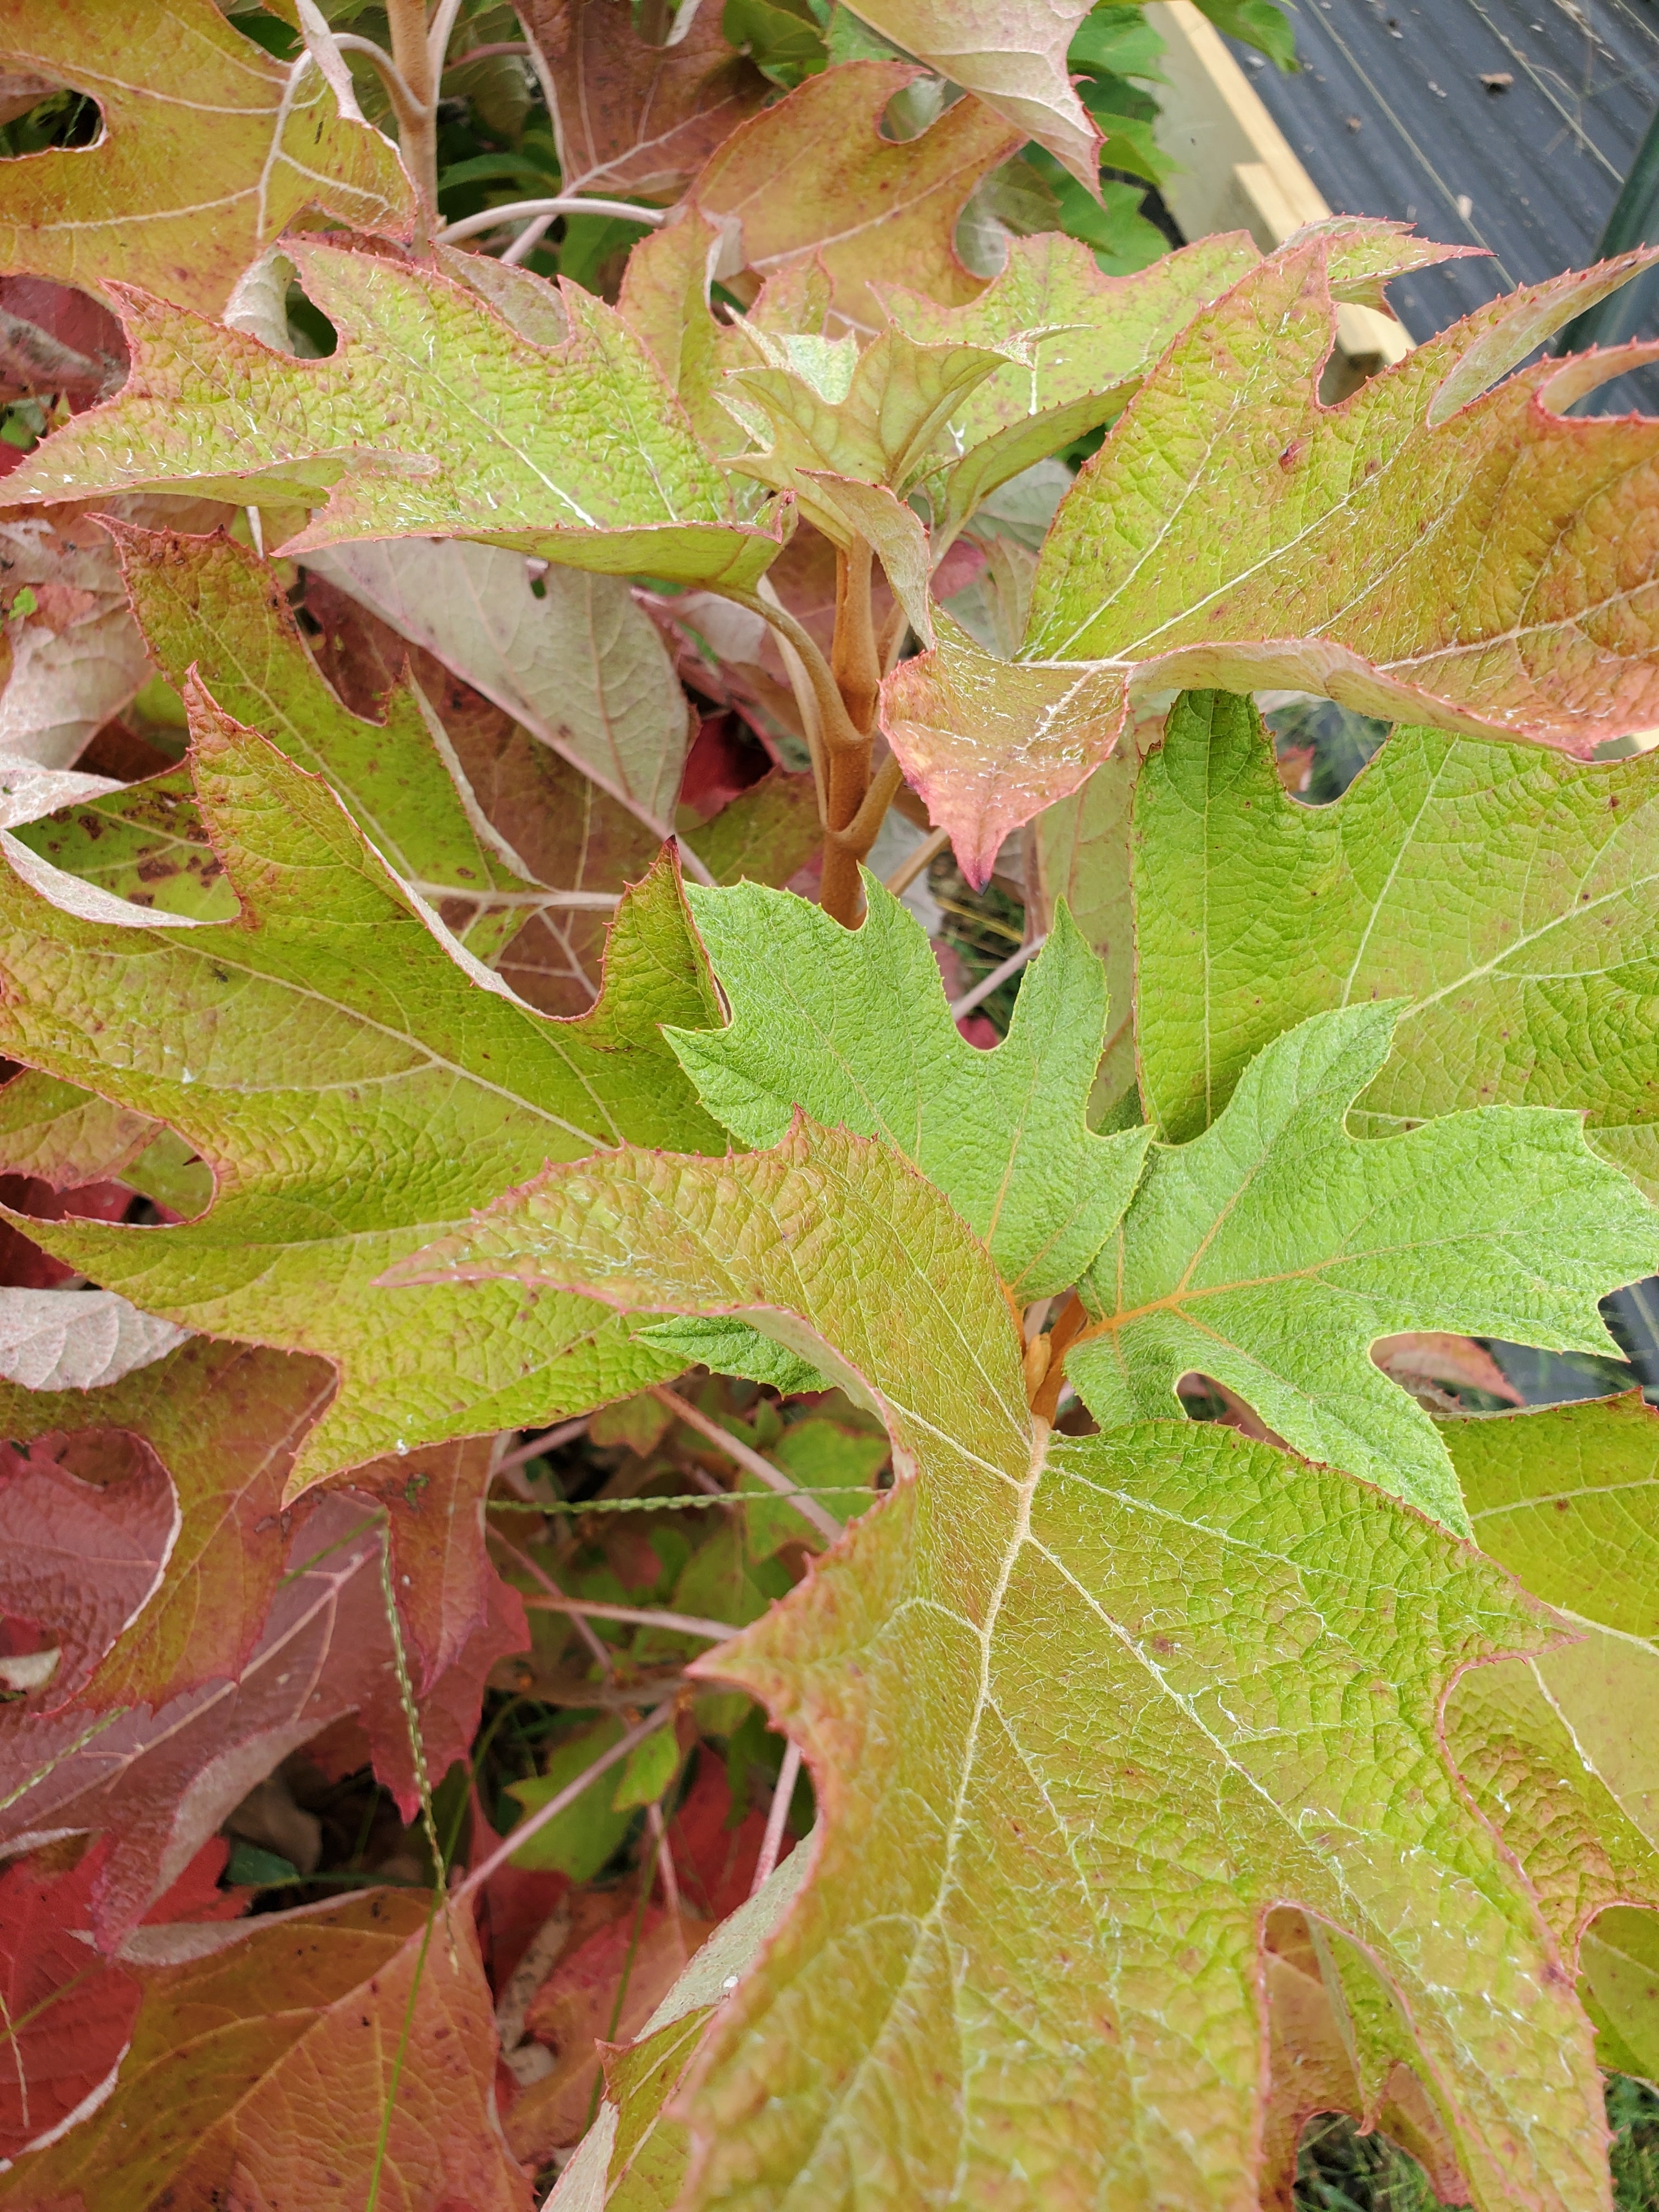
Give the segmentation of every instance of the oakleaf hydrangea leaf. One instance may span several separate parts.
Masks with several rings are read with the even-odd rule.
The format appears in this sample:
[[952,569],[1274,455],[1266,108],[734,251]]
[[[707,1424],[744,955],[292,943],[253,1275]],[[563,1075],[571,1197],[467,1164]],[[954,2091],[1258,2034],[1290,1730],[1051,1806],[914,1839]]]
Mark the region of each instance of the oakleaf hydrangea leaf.
[[465,536],[607,574],[643,570],[670,580],[752,583],[779,550],[777,531],[741,521],[725,478],[695,435],[643,343],[604,301],[573,285],[563,288],[570,336],[556,348],[524,339],[476,292],[434,270],[319,246],[293,246],[310,295],[341,334],[333,356],[302,362],[125,287],[112,286],[134,356],[131,377],[117,398],[69,422],[8,479],[8,499],[22,505],[143,487],[321,508],[283,550],[293,553],[359,538]]
[[1451,1464],[1430,1417],[1370,1364],[1369,1348],[1381,1336],[1413,1330],[1449,1330],[1603,1354],[1611,1345],[1595,1308],[1601,1295],[1659,1267],[1659,1217],[1622,1176],[1589,1150],[1577,1115],[1542,1108],[1475,1109],[1383,1140],[1355,1139],[1346,1129],[1346,1112],[1387,1057],[1396,1008],[1369,1005],[1310,1018],[1258,1054],[1212,1128],[1184,1146],[1154,1146],[1133,1206],[1083,1286],[1094,1326],[1068,1352],[1066,1374],[1103,1425],[1170,1410],[1178,1378],[1194,1370],[1227,1384],[1293,1448],[1403,1497],[1462,1531],[1468,1527]]
[[975,99],[956,100],[921,135],[900,141],[882,136],[882,121],[890,100],[920,74],[912,64],[857,60],[810,78],[784,100],[742,125],[713,155],[690,190],[690,207],[713,224],[725,242],[720,264],[724,282],[750,285],[799,257],[818,257],[829,278],[836,322],[872,332],[885,323],[873,286],[905,283],[945,304],[962,304],[983,289],[955,251],[954,234],[962,210],[978,180],[1017,149],[1022,137]]
[[748,1689],[804,1747],[818,1795],[820,1827],[806,1886],[775,1938],[723,2009],[682,2111],[696,2137],[687,2207],[937,2203],[1210,2208],[1254,2208],[1265,2049],[1258,1976],[1263,1917],[1289,1901],[1356,1938],[1413,2026],[1423,2072],[1485,2202],[1590,2209],[1605,2203],[1599,2081],[1553,1947],[1489,1831],[1465,1806],[1440,1749],[1437,1705],[1454,1674],[1478,1659],[1540,1649],[1556,1632],[1501,1571],[1390,1498],[1212,1425],[1155,1422],[1074,1442],[1027,1413],[1019,1334],[990,1257],[943,1196],[881,1143],[799,1122],[775,1152],[713,1161],[631,1151],[552,1170],[410,1268],[571,1285],[622,1306],[743,1314],[805,1345],[878,1407],[893,1437],[900,1483],[780,1606],[696,1670]]
[[1549,359],[1487,390],[1559,325],[1648,264],[1650,248],[1488,305],[1326,410],[1316,389],[1333,337],[1332,266],[1352,250],[1342,235],[1323,230],[1280,248],[1194,319],[1140,387],[1060,507],[1039,560],[1025,636],[1012,665],[942,629],[937,650],[897,667],[884,684],[884,727],[973,878],[982,880],[1006,831],[1078,787],[1116,740],[1133,688],[1286,686],[1325,693],[1363,711],[1485,735],[1522,737],[1585,757],[1602,740],[1659,720],[1659,630],[1646,534],[1634,525],[1659,464],[1659,428],[1638,417],[1581,421],[1558,412],[1622,365],[1614,353],[1567,364]]
[[1021,138],[1036,140],[1093,194],[1098,195],[1101,137],[1073,88],[1066,62],[1070,42],[1090,9],[1091,0],[1030,0],[1012,8],[1003,0],[859,0],[851,11],[891,42],[973,94],[1016,130]]
[[1163,741],[1142,769],[1134,801],[1139,1054],[1147,1109],[1172,1139],[1192,1136],[1219,1111],[1251,1056],[1277,1032],[1320,1009],[1404,994],[1392,1055],[1355,1112],[1354,1128],[1377,1135],[1465,1105],[1504,1103],[1583,1108],[1595,1143],[1659,1198],[1653,903],[1659,884],[1659,785],[1651,759],[1579,766],[1527,749],[1399,728],[1340,799],[1320,809],[1294,804],[1281,789],[1268,743],[1247,700],[1200,693],[1176,702]]
[[1057,231],[1011,241],[1005,266],[975,300],[960,307],[943,307],[921,293],[897,288],[885,298],[896,326],[915,340],[993,347],[1024,336],[1030,358],[997,368],[951,411],[945,443],[957,456],[943,469],[933,504],[935,545],[940,551],[983,500],[1003,483],[1119,413],[1133,388],[1200,307],[1219,295],[1261,258],[1246,234],[1234,233],[1200,240],[1141,270],[1125,276],[1106,275],[1085,245]]
[[810,1362],[733,1316],[709,1319],[684,1319],[649,1323],[635,1332],[643,1340],[676,1356],[684,1367],[702,1364],[714,1373],[744,1377],[773,1388],[781,1395],[826,1389],[830,1384]]
[[538,1325],[535,1352],[520,1337],[511,1295],[484,1310],[447,1291],[388,1294],[373,1286],[382,1268],[548,1160],[622,1140],[720,1143],[657,1033],[658,1024],[714,1019],[714,1001],[666,861],[623,902],[609,946],[605,993],[590,1015],[565,1023],[533,1013],[435,928],[323,785],[198,698],[191,766],[198,802],[240,908],[234,921],[185,925],[120,905],[12,848],[14,872],[0,880],[1,1034],[9,1055],[175,1128],[213,1169],[218,1197],[201,1219],[174,1227],[30,1223],[94,1281],[183,1326],[324,1355],[340,1369],[340,1391],[304,1446],[293,1482],[418,1443],[582,1408],[673,1372],[672,1358],[636,1344],[590,1304],[562,1300]]
[[278,64],[228,25],[213,0],[147,0],[142,9],[112,10],[100,0],[11,0],[0,23],[0,59],[8,72],[73,87],[97,100],[103,126],[91,145],[49,150],[0,165],[0,266],[97,292],[113,276],[210,316],[221,310],[243,272],[303,210],[316,206],[356,230],[405,240],[413,228],[417,198],[391,143],[362,119],[346,117],[308,54],[293,67]]
[[112,524],[139,624],[161,672],[179,689],[193,666],[224,714],[264,735],[299,766],[323,775],[389,866],[434,903],[447,899],[468,948],[487,960],[502,948],[526,918],[526,908],[491,906],[490,892],[519,897],[534,888],[507,863],[501,842],[489,828],[434,719],[405,682],[388,695],[383,722],[367,721],[345,708],[315,667],[277,579],[267,566],[227,538],[203,539]]
[[[114,2091],[87,2121],[0,2179],[0,2203],[12,2211],[96,2198],[116,2212],[224,2199],[228,2185],[265,2203],[367,2202],[375,2173],[380,2114],[386,2112],[385,2170],[397,2179],[379,2198],[388,2212],[466,2204],[477,2212],[529,2212],[530,2187],[503,2141],[495,2109],[491,2007],[471,1913],[457,1911],[453,1943],[430,1940],[429,1905],[423,1895],[382,1890],[274,1920],[259,1917],[171,1955],[162,1929],[152,1963],[140,1938],[123,1967],[139,1982],[143,1997]],[[179,2094],[187,2063],[191,2094]]]
[[706,1109],[748,1146],[778,1142],[798,1107],[816,1120],[886,1139],[943,1190],[990,1250],[1015,1296],[1027,1301],[1067,1288],[1089,1265],[1119,1221],[1139,1173],[1151,1132],[1139,1129],[1106,1139],[1089,1133],[1084,1113],[1102,1050],[1107,1013],[1103,973],[1061,905],[1048,943],[1027,969],[1007,1038],[991,1052],[980,1052],[957,1031],[926,932],[903,905],[866,871],[866,920],[850,932],[805,900],[754,885],[690,893],[698,928],[732,1015],[728,1027],[668,1036]]
[[1659,1905],[1659,1769],[1653,1756],[1651,1721],[1659,1675],[1659,1418],[1634,1394],[1496,1418],[1448,1421],[1442,1430],[1459,1474],[1478,1541],[1532,1593],[1555,1606],[1578,1632],[1578,1641],[1535,1657],[1482,1670],[1459,1684],[1448,1711],[1449,1741],[1482,1808],[1521,1863],[1570,1959],[1578,1950],[1592,1917],[1613,1904]]

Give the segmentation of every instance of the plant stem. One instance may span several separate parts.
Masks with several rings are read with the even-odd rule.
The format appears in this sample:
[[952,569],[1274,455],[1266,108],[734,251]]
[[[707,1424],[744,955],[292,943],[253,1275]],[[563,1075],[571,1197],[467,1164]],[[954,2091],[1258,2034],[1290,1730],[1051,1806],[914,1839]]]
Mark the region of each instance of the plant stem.
[[439,243],[454,244],[511,222],[528,217],[552,219],[560,215],[591,214],[612,216],[652,227],[662,223],[665,211],[618,200],[562,195],[504,204],[490,208],[444,227],[438,234]]
[[424,251],[428,229],[436,211],[437,180],[435,117],[437,85],[429,52],[425,0],[386,0],[392,60],[412,102],[412,112],[407,120],[400,114],[401,152],[422,198],[424,216],[416,250]]
[[728,1432],[702,1410],[666,1386],[652,1386],[651,1394],[677,1418],[703,1437],[732,1461],[791,1503],[805,1519],[830,1541],[837,1541],[845,1532],[835,1518],[781,1471]]
[[876,704],[882,673],[873,623],[872,601],[872,555],[867,542],[858,538],[848,550],[837,553],[836,610],[830,666],[851,733],[828,743],[828,791],[820,902],[824,910],[849,928],[858,922],[862,902],[859,865],[879,827],[879,814],[869,830],[860,811],[869,790]]
[[751,1885],[751,1896],[758,1892],[775,1870],[781,1856],[784,1830],[801,1765],[801,1753],[792,1741],[787,1746],[769,1812],[760,1854]]
[[674,1705],[668,1701],[634,1727],[551,1799],[523,1819],[452,1893],[452,1906],[459,1907],[539,1831],[576,1801],[599,1777],[623,1761],[651,1732],[673,1718]]

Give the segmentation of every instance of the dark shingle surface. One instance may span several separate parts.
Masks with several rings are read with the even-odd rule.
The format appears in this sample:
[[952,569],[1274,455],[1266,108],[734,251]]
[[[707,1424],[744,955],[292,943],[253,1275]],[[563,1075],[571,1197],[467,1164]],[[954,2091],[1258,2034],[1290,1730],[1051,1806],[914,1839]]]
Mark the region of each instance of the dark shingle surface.
[[[1425,236],[1489,248],[1492,258],[1452,264],[1394,283],[1389,296],[1413,336],[1420,340],[1501,292],[1592,261],[1601,231],[1659,99],[1659,6],[1655,0],[1291,0],[1302,72],[1285,77],[1235,47],[1253,83],[1327,200],[1335,210],[1412,220]],[[1505,72],[1514,80],[1505,91],[1489,92],[1480,79]]]

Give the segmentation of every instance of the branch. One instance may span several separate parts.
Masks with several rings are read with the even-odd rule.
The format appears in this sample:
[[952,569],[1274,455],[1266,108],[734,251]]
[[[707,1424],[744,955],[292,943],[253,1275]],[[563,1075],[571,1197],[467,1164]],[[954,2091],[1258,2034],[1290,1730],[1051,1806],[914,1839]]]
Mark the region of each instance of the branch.
[[673,1718],[676,1705],[670,1699],[634,1727],[562,1790],[518,1824],[452,1893],[451,1905],[460,1905],[507,1863],[534,1835],[573,1804],[596,1779],[627,1758],[650,1734]]
[[402,130],[418,129],[422,119],[419,104],[391,55],[373,40],[352,33],[336,33],[332,43],[340,51],[361,53],[373,64],[388,94]]
[[665,219],[665,211],[617,200],[587,198],[566,195],[510,203],[486,210],[444,227],[437,234],[437,243],[453,245],[513,221],[530,217],[596,214],[613,216],[654,228]]
[[720,1427],[717,1422],[665,1385],[651,1386],[651,1394],[678,1419],[707,1438],[731,1460],[792,1504],[801,1516],[830,1541],[837,1541],[844,1533],[842,1527],[808,1493],[802,1491],[777,1468]]
[[896,896],[900,896],[950,842],[949,830],[940,829],[933,831],[885,880],[885,888]]
[[903,773],[896,757],[890,752],[878,769],[853,818],[842,829],[828,830],[826,836],[862,861],[873,844],[890,807],[904,781]]
[[752,592],[716,582],[708,588],[760,615],[800,659],[817,709],[821,736],[829,744],[853,749],[866,742],[851,721],[828,661],[808,631],[779,601],[774,590],[769,598],[763,590]]
[[1046,941],[1045,936],[1039,935],[1024,945],[995,968],[969,992],[951,1004],[950,1009],[953,1019],[962,1018],[975,1010],[1006,980],[1020,971]]
[[756,1894],[775,1869],[781,1855],[783,1832],[801,1765],[801,1754],[798,1745],[789,1741],[784,1754],[752,1882],[750,1895]]
[[469,50],[461,56],[449,58],[443,64],[445,74],[461,69],[472,63],[492,58],[512,56],[529,58],[531,49],[526,40],[507,40],[483,44]]
[[739,1632],[736,1625],[669,1611],[619,1606],[602,1601],[574,1599],[562,1594],[556,1596],[524,1596],[521,1601],[528,1610],[544,1610],[578,1617],[661,1627],[717,1643],[727,1641]]

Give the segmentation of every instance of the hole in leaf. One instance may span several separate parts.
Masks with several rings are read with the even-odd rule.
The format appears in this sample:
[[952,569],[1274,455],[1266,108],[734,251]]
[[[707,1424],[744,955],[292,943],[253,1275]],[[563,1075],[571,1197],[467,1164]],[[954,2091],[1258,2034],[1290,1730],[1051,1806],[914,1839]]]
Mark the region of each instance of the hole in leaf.
[[324,358],[331,356],[337,349],[338,336],[337,329],[319,307],[307,296],[297,279],[288,287],[285,303],[288,323],[297,351],[302,357]]
[[102,114],[98,104],[91,96],[40,78],[21,75],[0,75],[0,159],[18,159],[52,149],[79,149],[92,145],[102,134]]

